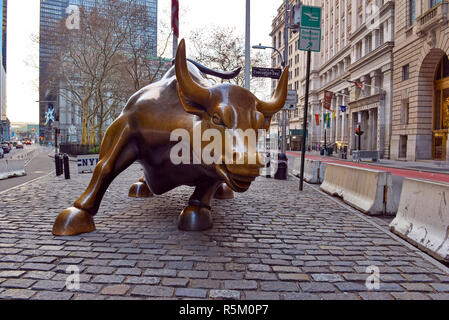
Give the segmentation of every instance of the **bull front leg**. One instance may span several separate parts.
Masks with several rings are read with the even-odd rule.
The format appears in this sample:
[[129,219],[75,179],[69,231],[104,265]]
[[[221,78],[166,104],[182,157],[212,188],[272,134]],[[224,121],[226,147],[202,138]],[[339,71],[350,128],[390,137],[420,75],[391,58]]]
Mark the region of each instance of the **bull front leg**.
[[190,198],[188,206],[184,209],[178,218],[178,229],[186,231],[202,231],[211,229],[213,225],[211,213],[211,201],[220,183],[215,181],[207,181],[197,185],[194,192]]
[[99,162],[96,167],[89,185],[85,191],[75,202],[73,206],[62,211],[57,217],[53,227],[53,234],[57,236],[68,236],[91,232],[95,231],[95,226],[93,216],[97,213],[104,195],[108,187],[115,177],[124,170],[136,160],[136,150],[133,145],[133,141],[130,141],[130,128],[128,127],[126,118],[119,118],[111,125],[107,131],[101,147]]
[[130,189],[129,192],[129,197],[138,198],[148,198],[153,196],[153,194],[150,190],[145,180],[145,177],[139,178],[139,182],[133,184]]

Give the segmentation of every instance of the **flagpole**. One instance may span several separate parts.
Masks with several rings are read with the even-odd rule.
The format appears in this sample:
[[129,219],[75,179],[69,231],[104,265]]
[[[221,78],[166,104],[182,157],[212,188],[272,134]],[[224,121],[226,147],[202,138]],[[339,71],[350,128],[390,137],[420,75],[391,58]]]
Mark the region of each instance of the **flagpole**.
[[178,46],[179,28],[179,0],[172,0],[171,15],[171,23],[173,34],[173,59],[175,59],[177,51]]
[[250,90],[250,63],[251,65],[250,56],[250,49],[251,51],[250,42],[250,0],[246,0],[246,14],[245,35],[245,84],[244,84],[246,89]]

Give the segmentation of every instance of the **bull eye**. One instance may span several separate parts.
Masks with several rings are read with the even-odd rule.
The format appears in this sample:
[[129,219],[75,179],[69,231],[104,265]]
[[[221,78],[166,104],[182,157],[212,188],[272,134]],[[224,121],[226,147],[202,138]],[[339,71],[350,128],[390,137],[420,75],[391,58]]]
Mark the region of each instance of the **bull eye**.
[[218,113],[214,113],[212,117],[212,121],[215,125],[222,126],[224,125],[224,123],[221,117]]

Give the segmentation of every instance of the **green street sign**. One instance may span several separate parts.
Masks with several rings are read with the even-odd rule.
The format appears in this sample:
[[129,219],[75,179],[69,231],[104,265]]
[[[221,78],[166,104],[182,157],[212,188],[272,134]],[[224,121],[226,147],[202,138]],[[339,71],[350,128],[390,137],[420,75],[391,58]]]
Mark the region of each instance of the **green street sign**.
[[321,7],[307,6],[303,5],[302,7],[301,14],[301,27],[309,28],[314,29],[321,29]]
[[299,50],[305,51],[320,52],[321,46],[321,29],[315,29],[305,28],[301,27],[299,33]]

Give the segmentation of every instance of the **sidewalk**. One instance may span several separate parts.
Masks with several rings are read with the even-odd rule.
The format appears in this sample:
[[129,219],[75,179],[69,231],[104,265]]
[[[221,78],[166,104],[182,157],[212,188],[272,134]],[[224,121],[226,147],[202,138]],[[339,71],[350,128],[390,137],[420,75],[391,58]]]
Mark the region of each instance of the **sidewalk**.
[[[186,204],[193,189],[189,187],[180,187],[164,195],[146,199],[127,198],[129,186],[138,180],[143,173],[138,165],[133,165],[113,182],[106,194],[96,220],[97,232],[74,237],[54,237],[51,232],[54,219],[61,210],[71,205],[84,190],[92,174],[79,175],[74,173],[69,181],[53,174],[1,194],[2,198],[0,217],[0,298],[47,299],[152,299],[156,298],[237,299],[449,299],[449,273],[447,268],[431,260],[419,251],[383,230],[374,223],[375,219],[360,214],[307,185],[303,194],[297,191],[298,181],[291,177],[286,181],[258,178],[248,193],[237,194],[235,200],[213,201],[214,229],[205,232],[193,233],[179,231],[176,226],[176,218]],[[67,271],[69,265],[81,271],[79,291],[66,289]],[[365,286],[370,266],[380,271],[380,288],[371,291]],[[71,162],[72,172],[76,172],[76,164]]]
[[[430,160],[408,161],[384,159],[381,159],[380,162],[375,162],[363,161],[360,163],[394,168],[401,169],[415,170],[425,172],[440,173],[445,174],[449,174],[449,162],[445,161]],[[346,161],[351,163],[355,163],[352,160],[352,156],[348,154],[348,159],[341,159],[340,154],[335,153],[330,156],[320,156],[320,153],[315,151],[305,153],[308,157],[315,158],[319,159],[324,158],[332,160]],[[288,151],[287,153],[296,156],[301,156],[301,151]]]

